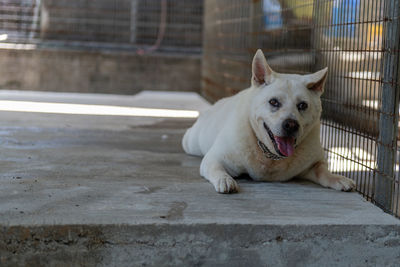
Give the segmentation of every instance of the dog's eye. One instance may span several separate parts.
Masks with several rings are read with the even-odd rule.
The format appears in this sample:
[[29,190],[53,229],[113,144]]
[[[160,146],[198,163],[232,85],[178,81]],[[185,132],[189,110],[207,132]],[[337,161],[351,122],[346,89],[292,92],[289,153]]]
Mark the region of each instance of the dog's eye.
[[273,98],[274,99],[269,100],[269,104],[273,106],[274,107],[279,108],[281,105],[279,101],[277,99]]
[[303,111],[307,109],[308,108],[308,104],[305,102],[300,102],[297,106],[297,107],[299,111]]

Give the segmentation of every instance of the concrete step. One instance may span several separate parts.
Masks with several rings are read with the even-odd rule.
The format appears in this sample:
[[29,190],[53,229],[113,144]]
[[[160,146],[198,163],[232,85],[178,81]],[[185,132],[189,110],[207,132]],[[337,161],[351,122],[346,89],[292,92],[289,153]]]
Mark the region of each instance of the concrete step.
[[[227,195],[217,194],[211,185],[199,175],[200,158],[184,155],[179,142],[185,130],[194,120],[189,118],[140,117],[136,116],[58,114],[55,110],[51,113],[0,111],[0,162],[2,169],[0,177],[0,266],[261,266],[397,266],[400,261],[400,221],[366,201],[357,193],[338,192],[303,181],[284,183],[259,183],[243,178],[238,180],[241,190],[239,194]],[[0,92],[2,100],[33,102],[76,103],[101,107],[105,105],[116,106],[135,106],[170,109],[174,108],[174,100],[178,109],[201,110],[209,105],[193,93],[170,94],[145,92],[127,100],[126,96],[75,94]]]

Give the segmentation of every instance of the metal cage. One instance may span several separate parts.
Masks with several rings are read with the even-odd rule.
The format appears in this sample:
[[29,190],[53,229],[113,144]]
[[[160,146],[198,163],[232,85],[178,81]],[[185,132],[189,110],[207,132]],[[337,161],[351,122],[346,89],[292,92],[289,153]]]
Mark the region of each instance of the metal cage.
[[352,178],[357,184],[357,191],[387,212],[400,216],[399,199],[398,119],[399,109],[399,67],[399,0],[255,0],[251,1],[233,0],[205,0],[205,7],[202,86],[204,95],[210,100],[214,101],[222,97],[234,94],[250,85],[251,60],[257,48],[262,48],[271,66],[279,72],[300,73],[308,73],[329,66],[329,76],[322,99],[323,111],[321,138],[330,168],[333,172]]
[[47,46],[57,45],[62,46],[74,46],[94,48],[102,47],[120,49],[147,49],[155,47],[159,50],[163,51],[193,52],[197,53],[201,52],[202,37],[203,1],[191,0],[95,0],[88,1],[81,0],[0,0],[0,42],[41,44]]

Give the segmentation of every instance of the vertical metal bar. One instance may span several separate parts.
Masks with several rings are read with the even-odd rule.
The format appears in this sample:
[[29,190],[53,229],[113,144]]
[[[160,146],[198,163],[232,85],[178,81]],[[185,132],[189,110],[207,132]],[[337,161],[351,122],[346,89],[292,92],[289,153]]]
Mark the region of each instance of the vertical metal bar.
[[[361,60],[356,65],[356,70],[359,71],[363,68],[369,71],[370,59],[371,42],[368,39],[368,34],[364,34],[368,29],[369,24],[365,21],[373,20],[373,17],[370,16],[369,10],[378,8],[372,4],[372,8],[370,5],[371,1],[367,0],[366,3],[360,2],[358,17],[360,21],[363,21],[362,26],[358,27],[357,40],[361,40],[362,43],[354,44],[353,49],[359,49],[364,52],[359,53],[360,57],[364,56],[366,62]],[[369,172],[365,171],[361,172],[359,182],[357,182],[357,189],[361,192],[363,196],[367,196],[370,194],[367,192],[370,185],[366,180],[365,175]],[[363,88],[362,84],[368,84],[366,81],[356,80],[356,84],[357,88],[362,88],[362,93],[361,97],[358,96],[359,101],[358,105],[362,106],[362,100],[369,99],[368,92],[368,88]],[[362,126],[361,120],[365,121],[369,121],[368,126],[372,120],[369,112],[362,111],[360,119],[359,128],[363,127]],[[369,140],[364,137],[358,137],[358,147],[362,147],[363,151],[368,146]],[[370,73],[373,73],[372,69]],[[367,163],[364,160],[363,163]]]
[[[263,2],[258,0],[252,0],[254,1],[250,1],[249,6],[250,4],[249,11],[249,24],[250,42],[249,46],[250,50],[260,48],[260,45],[258,41],[260,33],[262,30],[262,26]],[[250,56],[252,56],[254,51],[252,51]]]
[[37,35],[38,28],[39,24],[40,10],[41,4],[41,0],[34,0],[32,4],[33,4],[33,10],[31,26],[29,33],[29,37],[28,35],[29,41],[30,41],[36,37]]
[[137,17],[138,1],[140,0],[131,0],[131,4],[130,6],[131,10],[130,23],[130,42],[134,44],[136,44],[136,37],[137,21]]
[[398,56],[399,42],[399,22],[398,18],[399,12],[399,0],[388,0],[385,11],[386,24],[384,36],[384,53],[382,99],[382,105],[379,126],[378,153],[378,175],[375,184],[375,201],[377,205],[382,207],[385,211],[391,211],[392,203],[394,169],[396,157],[396,141],[398,126],[399,91],[398,88],[398,66],[399,60]]

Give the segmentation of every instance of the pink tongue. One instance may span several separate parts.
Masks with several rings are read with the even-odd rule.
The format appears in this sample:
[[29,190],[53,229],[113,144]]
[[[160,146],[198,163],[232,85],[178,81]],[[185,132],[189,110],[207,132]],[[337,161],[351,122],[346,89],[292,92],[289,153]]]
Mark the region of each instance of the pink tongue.
[[277,144],[278,144],[278,148],[279,150],[283,155],[288,157],[292,155],[294,151],[295,138],[291,137],[279,137],[275,136],[274,138]]

